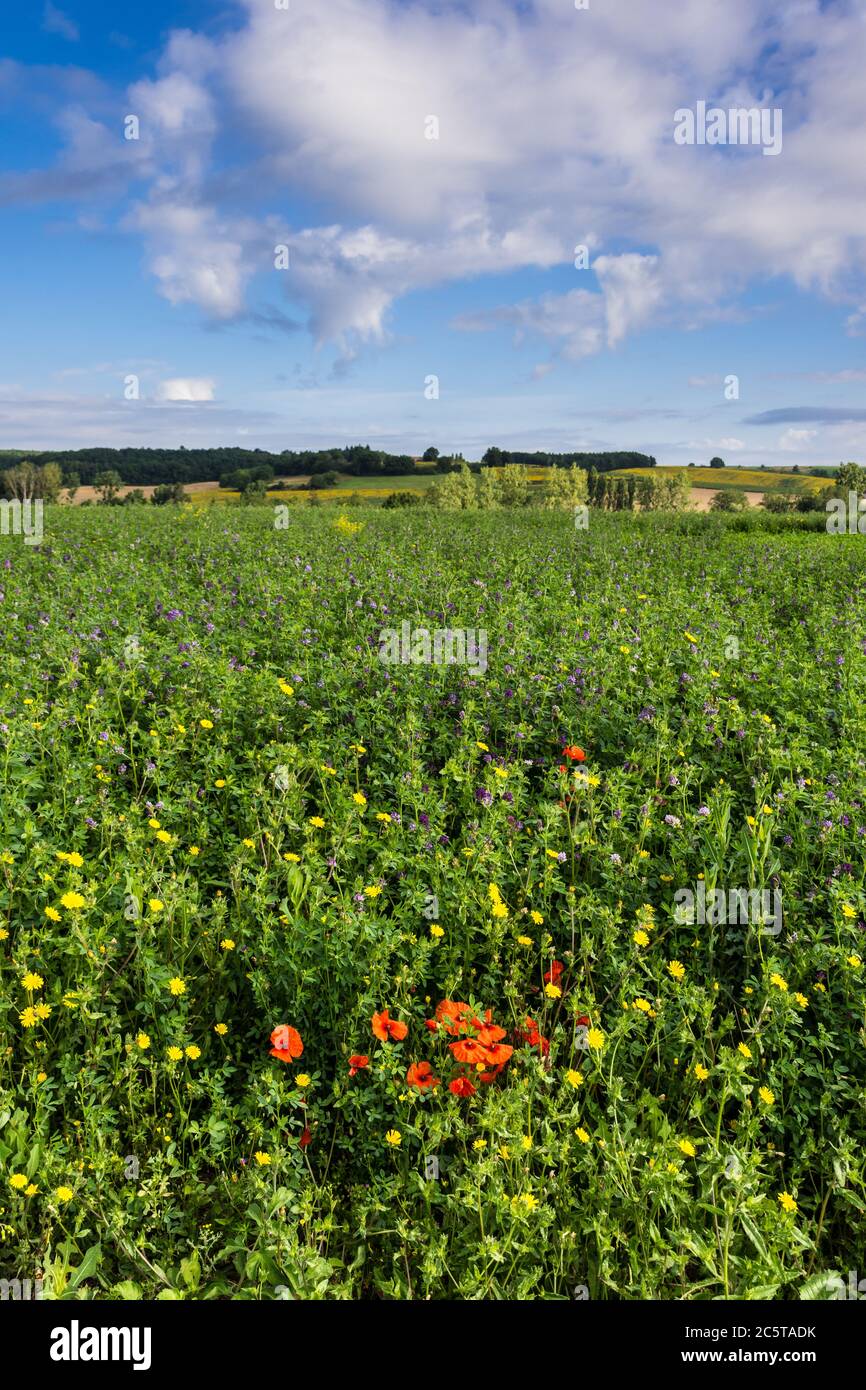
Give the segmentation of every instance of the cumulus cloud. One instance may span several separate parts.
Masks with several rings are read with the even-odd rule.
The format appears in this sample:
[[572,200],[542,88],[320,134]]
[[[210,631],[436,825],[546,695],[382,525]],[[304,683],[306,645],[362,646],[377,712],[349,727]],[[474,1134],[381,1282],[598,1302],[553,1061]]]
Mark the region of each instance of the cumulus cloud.
[[[338,341],[346,352],[386,340],[393,303],[415,290],[518,269],[570,267],[576,243],[592,247],[598,292],[581,285],[458,320],[466,328],[512,327],[518,334],[539,333],[561,356],[576,358],[618,347],[632,334],[660,321],[689,328],[742,317],[737,298],[757,279],[778,275],[844,306],[852,333],[859,332],[866,296],[866,192],[849,171],[859,166],[866,113],[866,29],[857,6],[804,0],[781,11],[774,0],[685,0],[647,12],[644,0],[622,0],[579,12],[561,0],[481,0],[397,5],[388,0],[293,0],[289,11],[246,0],[238,26],[219,39],[184,30],[171,36],[152,77],[130,87],[126,109],[141,115],[141,146],[126,172],[148,186],[125,226],[141,235],[158,288],[173,304],[192,303],[221,323],[248,312],[251,281],[269,266],[268,240],[296,199],[328,211],[284,228],[292,253],[292,273],[273,283],[305,311],[316,342]],[[677,147],[673,140],[674,112],[701,99],[720,105],[776,105],[784,111],[784,148],[779,158],[765,159],[758,148]],[[81,179],[118,162],[93,133],[92,157]],[[88,132],[68,130],[70,148]]]

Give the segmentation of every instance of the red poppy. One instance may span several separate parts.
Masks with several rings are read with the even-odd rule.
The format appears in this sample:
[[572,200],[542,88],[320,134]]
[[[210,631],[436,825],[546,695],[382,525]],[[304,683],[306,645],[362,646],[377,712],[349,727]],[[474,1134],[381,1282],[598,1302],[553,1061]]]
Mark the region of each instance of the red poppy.
[[350,1077],[355,1075],[357,1071],[367,1068],[369,1065],[369,1057],[365,1055],[353,1054],[348,1058],[349,1072]]
[[551,969],[543,975],[543,979],[544,983],[557,983],[564,969],[562,962],[555,960],[551,964]]
[[581,762],[585,761],[586,757],[584,750],[577,746],[571,745],[567,745],[563,751],[565,756],[571,760]]
[[525,1021],[525,1030],[518,1030],[518,1037],[520,1041],[528,1043],[533,1048],[537,1048],[543,1056],[549,1055],[550,1042],[542,1036],[537,1024],[528,1016]]
[[450,1049],[457,1061],[470,1064],[486,1063],[489,1059],[489,1049],[473,1037],[467,1037],[449,1045]]
[[407,1083],[422,1091],[433,1089],[440,1084],[440,1079],[432,1075],[432,1068],[429,1062],[424,1061],[411,1064],[406,1075]]
[[576,1026],[588,1026],[590,1023],[590,1019],[588,1015],[579,1015],[576,1019]]
[[486,1048],[487,1055],[485,1060],[495,1067],[500,1068],[509,1060],[512,1055],[514,1050],[512,1046],[500,1043],[496,1043]]
[[477,1035],[477,1041],[486,1047],[490,1048],[492,1044],[500,1042],[506,1035],[506,1029],[492,1024],[488,1023],[481,1027]]
[[460,1001],[442,1000],[436,1009],[436,1018],[452,1036],[459,1036],[469,1031],[472,1026],[479,1026],[479,1020],[470,1017],[472,1011],[468,1003]]
[[300,1147],[305,1148],[311,1141],[312,1136],[309,1127],[305,1127],[299,1140]]
[[467,1097],[476,1094],[476,1089],[466,1076],[460,1076],[451,1081],[449,1085],[450,1092],[456,1096],[461,1097]]
[[[560,764],[557,768],[558,772],[564,773],[568,770],[564,764]],[[559,803],[561,807],[565,803]]]
[[291,1026],[285,1025],[280,1025],[271,1032],[270,1040],[273,1046],[270,1050],[270,1055],[277,1059],[288,1063],[300,1056],[303,1052],[303,1043],[299,1032]]
[[373,1034],[381,1041],[395,1040],[400,1042],[408,1035],[408,1025],[402,1022],[390,1019],[388,1010],[384,1010],[380,1013],[374,1013],[371,1022]]

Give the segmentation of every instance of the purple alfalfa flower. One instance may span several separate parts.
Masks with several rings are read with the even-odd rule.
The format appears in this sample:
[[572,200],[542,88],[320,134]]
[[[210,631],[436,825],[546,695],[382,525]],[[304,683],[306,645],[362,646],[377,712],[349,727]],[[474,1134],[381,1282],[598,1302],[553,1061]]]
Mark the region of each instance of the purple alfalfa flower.
[[617,866],[621,865],[622,862],[620,854],[616,852],[612,852],[609,857],[611,863]]
[[488,807],[492,804],[492,793],[484,787],[475,789],[475,801]]
[[182,617],[182,611],[177,609],[170,609],[165,612],[163,616],[170,621],[174,621]]
[[425,812],[421,812],[419,815],[419,823],[425,830],[429,830],[429,815]]
[[99,741],[108,742],[110,735],[108,732],[99,732],[98,737]]
[[675,787],[680,785],[680,779],[673,773],[671,773],[668,778],[668,785],[671,787]]
[[710,811],[708,807],[702,804],[697,811],[697,815],[703,817],[707,817],[710,815]]
[[439,836],[438,843],[444,847],[450,843],[450,838],[447,834],[443,834]]
[[793,842],[792,836],[788,834],[783,837],[783,844],[787,847],[791,846]]
[[850,825],[850,819],[847,814],[843,814],[840,820],[840,824],[847,829]]
[[85,823],[89,828],[93,829],[97,829],[97,822],[91,817],[89,816],[85,818]]
[[655,707],[649,705],[641,709],[637,717],[639,721],[650,722],[655,718],[656,712]]
[[353,895],[353,900],[355,903],[363,905],[365,901],[364,893],[360,892]]
[[561,864],[566,862],[567,858],[566,853],[561,851],[557,855],[557,861]]
[[674,828],[679,828],[681,824],[680,820],[676,815],[668,814],[663,818],[666,824]]

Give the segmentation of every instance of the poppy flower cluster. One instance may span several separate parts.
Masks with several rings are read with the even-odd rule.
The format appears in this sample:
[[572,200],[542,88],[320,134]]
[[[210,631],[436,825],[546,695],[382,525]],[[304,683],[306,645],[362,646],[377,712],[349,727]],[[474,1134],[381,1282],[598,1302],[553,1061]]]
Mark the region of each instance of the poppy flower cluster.
[[526,1016],[524,1029],[518,1030],[518,1037],[521,1042],[528,1043],[530,1047],[539,1051],[540,1055],[544,1057],[548,1056],[550,1048],[549,1040],[541,1035],[538,1024],[531,1017]]
[[447,1045],[455,1060],[470,1071],[461,1070],[449,1083],[449,1091],[457,1097],[469,1097],[477,1092],[470,1075],[483,1084],[491,1084],[501,1072],[513,1053],[513,1047],[502,1042],[507,1031],[494,1023],[491,1010],[487,1010],[483,1018],[477,1016],[469,1004],[445,999],[437,1006],[434,1018],[425,1022],[430,1032],[443,1033],[456,1039]]

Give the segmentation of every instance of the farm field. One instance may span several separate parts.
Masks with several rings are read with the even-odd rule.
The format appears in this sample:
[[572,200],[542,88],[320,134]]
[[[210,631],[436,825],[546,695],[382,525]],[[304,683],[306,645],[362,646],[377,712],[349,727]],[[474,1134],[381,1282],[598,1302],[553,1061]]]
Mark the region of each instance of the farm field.
[[[102,1299],[793,1299],[826,1296],[866,1249],[866,889],[866,556],[861,537],[731,524],[718,517],[594,513],[587,532],[556,511],[453,513],[297,509],[277,531],[271,508],[76,508],[48,508],[41,547],[0,535],[0,1169],[4,1270],[43,1278],[46,1297]],[[417,634],[442,629],[485,638],[466,665],[431,663]],[[417,660],[383,662],[383,632],[408,624]],[[730,912],[730,893],[765,894],[746,916]]]
[[[701,467],[686,470],[693,489],[729,490],[760,493],[771,492],[797,496],[819,494],[832,480],[832,473],[828,472],[826,478],[794,473],[790,471],[769,469],[754,469],[735,467],[713,468]],[[663,478],[681,470],[662,465],[652,470],[653,474]],[[622,469],[615,472],[614,477],[638,476],[646,470],[636,469]]]

